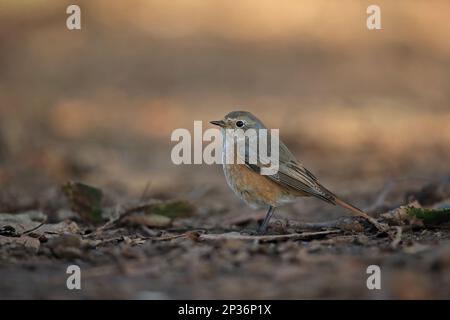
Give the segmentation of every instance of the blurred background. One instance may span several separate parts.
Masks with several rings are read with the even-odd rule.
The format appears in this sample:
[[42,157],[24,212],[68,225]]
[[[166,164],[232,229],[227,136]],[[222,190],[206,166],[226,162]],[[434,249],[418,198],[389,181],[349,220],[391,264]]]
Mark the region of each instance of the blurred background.
[[[286,0],[225,0],[119,1],[97,0],[0,0],[0,213],[20,213],[40,209],[54,222],[64,223],[70,213],[83,229],[74,233],[77,242],[88,226],[74,216],[58,191],[69,180],[81,181],[105,191],[119,205],[147,197],[158,200],[187,200],[196,210],[193,218],[173,220],[173,227],[203,228],[215,233],[219,227],[239,231],[247,227],[253,230],[265,212],[252,213],[228,189],[220,165],[173,165],[170,158],[172,131],[177,128],[193,129],[193,120],[202,120],[207,128],[210,120],[216,120],[233,110],[249,110],[272,128],[280,128],[281,138],[322,183],[348,201],[363,208],[371,207],[388,181],[400,181],[384,208],[395,208],[408,202],[408,191],[418,190],[432,180],[449,174],[450,158],[450,2],[446,0],[416,0],[376,1],[380,7],[382,30],[368,31],[366,8],[375,1]],[[106,245],[93,245],[81,250],[55,236],[55,242],[42,238],[33,254],[20,255],[24,248],[0,245],[1,278],[0,297],[51,298],[74,297],[78,294],[66,289],[66,264],[73,261],[83,266],[83,276],[90,277],[77,297],[100,298],[108,297],[157,299],[164,298],[444,298],[449,296],[450,245],[445,231],[424,230],[406,235],[400,248],[395,252],[388,240],[356,233],[318,241],[290,241],[258,245],[248,242],[199,243],[186,239],[156,243],[151,240],[142,245],[142,234],[153,236],[165,232],[165,228],[119,228],[99,237],[117,239]],[[347,212],[313,199],[301,199],[291,206],[277,209],[277,217],[315,222],[343,217]],[[365,288],[368,264],[383,265],[383,290],[376,293]],[[81,7],[81,30],[66,29],[66,6],[75,3]],[[58,254],[58,243],[69,255]],[[3,242],[21,239],[2,236]],[[425,255],[418,255],[431,244]]]
[[[180,0],[172,1],[109,1],[105,0],[75,1],[81,8],[82,30],[69,31],[66,27],[66,8],[72,1],[28,0],[2,0],[0,5],[0,182],[4,193],[15,195],[26,206],[32,206],[48,188],[72,179],[119,190],[121,194],[137,196],[149,185],[154,195],[172,193],[179,195],[211,188],[229,197],[220,166],[174,166],[170,160],[170,133],[177,127],[192,129],[194,120],[207,121],[220,118],[230,111],[239,109],[251,111],[272,128],[281,128],[281,137],[303,162],[329,186],[345,196],[353,192],[368,193],[378,191],[387,179],[407,177],[420,178],[437,176],[448,171],[450,134],[450,26],[448,1],[376,1],[381,8],[382,30],[369,31],[366,27],[366,8],[374,1],[314,1],[286,0],[282,2],[265,0],[223,1]],[[5,199],[0,206],[4,212],[10,205]]]

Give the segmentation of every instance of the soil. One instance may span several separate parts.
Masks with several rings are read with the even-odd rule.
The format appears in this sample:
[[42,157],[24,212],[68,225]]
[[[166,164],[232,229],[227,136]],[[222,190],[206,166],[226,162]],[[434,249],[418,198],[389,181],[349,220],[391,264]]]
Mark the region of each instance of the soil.
[[[0,215],[0,297],[8,299],[96,299],[100,298],[131,299],[323,299],[335,298],[378,299],[450,298],[450,232],[446,224],[428,225],[417,219],[397,217],[407,205],[419,207],[444,208],[450,204],[449,179],[444,175],[428,181],[413,178],[392,180],[376,191],[359,188],[350,175],[347,183],[341,179],[329,180],[336,190],[342,184],[353,185],[353,192],[347,191],[343,197],[364,207],[381,222],[388,223],[391,229],[388,233],[380,233],[365,221],[350,215],[343,210],[313,199],[300,199],[296,204],[277,210],[267,234],[259,237],[254,232],[266,213],[248,209],[227,188],[220,167],[198,168],[192,171],[209,170],[210,185],[189,190],[158,191],[147,188],[138,198],[125,191],[126,186],[92,187],[77,183],[66,183],[64,188],[50,183],[37,173],[27,186],[34,191],[27,194],[24,189],[4,190],[2,194],[2,211],[8,213]],[[68,290],[66,283],[70,275],[66,272],[69,265],[78,265],[81,271],[81,290]],[[369,290],[367,284],[370,275],[367,270],[370,265],[380,266],[382,288]]]

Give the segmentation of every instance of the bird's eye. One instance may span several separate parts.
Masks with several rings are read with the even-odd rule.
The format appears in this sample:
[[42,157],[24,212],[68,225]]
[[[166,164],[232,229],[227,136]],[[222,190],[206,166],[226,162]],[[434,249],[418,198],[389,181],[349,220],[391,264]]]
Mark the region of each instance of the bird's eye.
[[240,128],[244,126],[244,121],[239,120],[236,122],[236,126]]

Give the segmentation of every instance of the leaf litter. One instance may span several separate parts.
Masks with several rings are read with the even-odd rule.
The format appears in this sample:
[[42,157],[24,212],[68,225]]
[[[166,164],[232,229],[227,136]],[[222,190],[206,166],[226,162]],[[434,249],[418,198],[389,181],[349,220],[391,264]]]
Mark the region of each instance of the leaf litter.
[[[0,269],[5,275],[12,271],[7,266],[33,260],[34,269],[45,270],[50,265],[60,271],[58,275],[51,276],[47,286],[58,293],[59,297],[68,297],[68,292],[64,290],[64,267],[73,263],[81,264],[88,280],[86,291],[80,295],[85,298],[102,297],[137,298],[139,292],[156,291],[170,298],[269,298],[302,297],[308,298],[345,297],[345,293],[335,290],[321,291],[337,279],[326,275],[330,271],[342,273],[342,278],[356,286],[351,295],[368,295],[363,286],[355,285],[359,281],[364,284],[364,266],[370,263],[382,263],[392,267],[399,263],[410,271],[416,267],[414,258],[421,254],[423,262],[418,266],[422,271],[441,270],[450,262],[450,249],[431,250],[438,243],[443,243],[443,248],[450,246],[450,236],[448,230],[450,197],[443,196],[442,188],[434,187],[439,193],[435,203],[428,203],[420,193],[404,195],[409,203],[377,215],[376,220],[389,226],[388,234],[380,233],[362,218],[344,217],[335,220],[316,222],[307,222],[290,219],[273,219],[267,235],[257,235],[254,230],[257,224],[264,218],[264,214],[256,213],[245,216],[232,213],[223,219],[198,214],[199,208],[189,201],[177,199],[171,200],[144,199],[117,204],[105,202],[103,189],[72,181],[63,186],[62,191],[67,200],[61,210],[66,210],[72,218],[50,223],[46,212],[41,210],[0,214]],[[120,282],[113,284],[118,288],[116,294],[98,289],[97,282],[110,281],[119,275],[126,278],[129,284],[125,286]],[[444,287],[436,291],[423,291],[430,296],[447,294],[448,290]],[[273,279],[266,285],[270,293],[261,290],[261,279]],[[198,282],[193,288],[184,284],[187,279]],[[274,280],[283,283],[283,287],[270,287]],[[33,297],[36,291],[28,287],[29,292],[24,296]],[[382,208],[380,196],[373,207]],[[397,269],[390,269],[387,277],[393,277]],[[27,274],[27,269],[18,269],[18,274]],[[347,276],[352,273],[360,275],[354,279]],[[43,284],[37,277],[31,283]],[[0,284],[0,292],[5,289]],[[395,297],[403,297],[401,292]],[[134,289],[126,290],[129,285]]]

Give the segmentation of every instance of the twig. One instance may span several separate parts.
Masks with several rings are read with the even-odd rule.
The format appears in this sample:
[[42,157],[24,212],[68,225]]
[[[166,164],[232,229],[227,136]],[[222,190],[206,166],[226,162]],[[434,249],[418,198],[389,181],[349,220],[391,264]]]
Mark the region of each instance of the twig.
[[377,210],[379,208],[383,206],[387,197],[392,190],[398,183],[398,181],[391,180],[391,181],[386,182],[374,203],[363,211],[369,212],[373,212]]
[[[355,223],[359,223],[355,220],[350,218],[343,218],[343,219],[321,222],[313,223],[315,222],[304,222],[293,220],[286,220],[286,227],[291,227],[296,229],[311,230],[335,229],[343,229],[348,230],[350,226],[351,228]],[[278,221],[283,225],[283,220],[278,220],[274,222],[276,223]]]
[[144,201],[147,196],[152,182],[150,180],[148,181],[147,182],[143,191],[140,198],[140,201]]
[[181,234],[164,236],[156,237],[144,237],[141,239],[145,240],[162,241],[166,241],[184,237],[189,238],[191,238],[197,240],[199,239],[203,230],[193,230]]
[[[426,177],[414,176],[416,177],[403,177],[395,179],[390,180],[386,182],[377,198],[373,204],[366,208],[365,209],[364,211],[369,212],[375,212],[377,209],[382,208],[388,195],[392,192],[393,189],[401,183],[406,181],[417,180],[424,180],[431,181],[435,180],[434,178]],[[438,179],[441,180],[448,181],[449,178],[450,180],[450,176],[445,176],[445,177]]]
[[388,224],[378,222],[375,218],[372,217],[365,213],[361,213],[361,215],[360,216],[364,218],[376,228],[381,234],[385,234],[386,232],[389,236],[388,232],[390,228]]
[[220,234],[203,234],[199,235],[198,240],[202,241],[213,240],[211,241],[222,240],[246,240],[266,242],[274,241],[291,240],[305,240],[324,236],[329,234],[333,234],[340,233],[340,230],[330,230],[326,231],[312,232],[299,233],[295,233],[283,235],[262,235],[260,236],[244,235],[237,232],[232,232]]
[[24,232],[23,231],[21,235],[29,234],[30,233],[40,228],[46,223],[47,219],[46,217],[43,222],[40,223],[40,224],[33,228],[25,231]]
[[121,213],[116,219],[108,221],[103,225],[99,227],[93,232],[87,235],[86,237],[91,237],[96,236],[100,233],[113,227],[118,223],[124,219],[126,217],[134,213],[144,210],[148,209],[148,207],[152,204],[147,204],[139,206],[130,208]]

